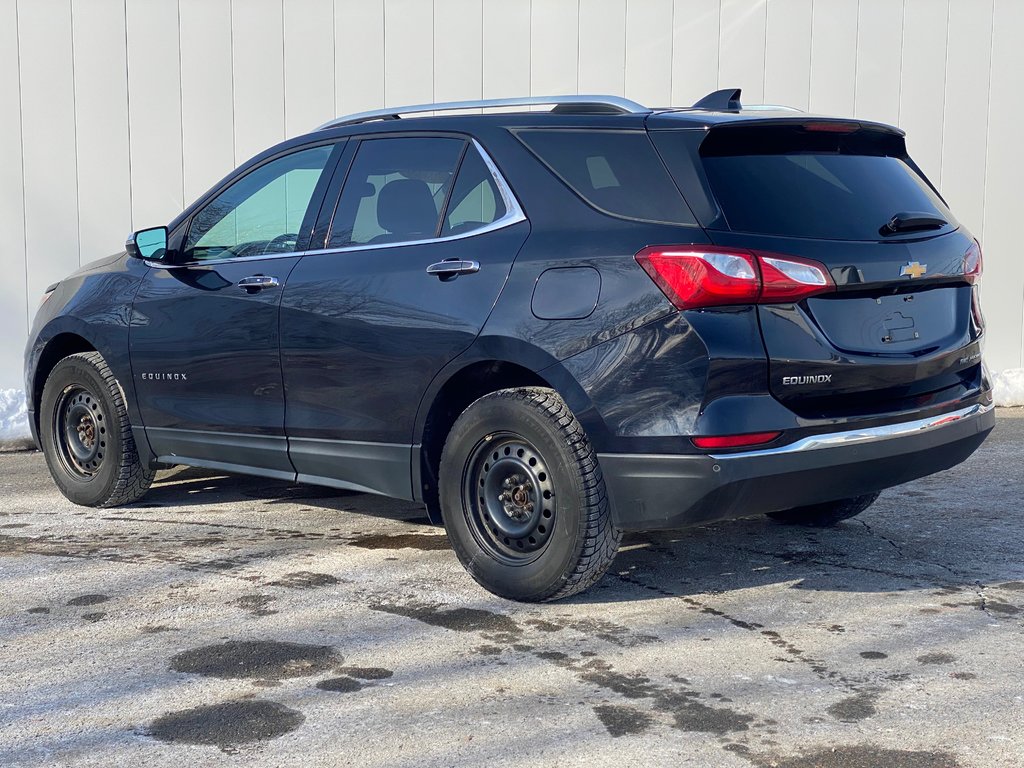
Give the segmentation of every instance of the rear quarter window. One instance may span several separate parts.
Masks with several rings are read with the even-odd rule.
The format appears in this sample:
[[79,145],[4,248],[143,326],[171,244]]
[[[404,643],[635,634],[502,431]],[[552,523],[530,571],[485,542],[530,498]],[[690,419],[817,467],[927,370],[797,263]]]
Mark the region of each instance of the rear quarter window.
[[515,135],[531,152],[580,197],[594,208],[615,216],[642,221],[692,225],[696,222],[648,137],[646,131],[528,129],[516,131]]

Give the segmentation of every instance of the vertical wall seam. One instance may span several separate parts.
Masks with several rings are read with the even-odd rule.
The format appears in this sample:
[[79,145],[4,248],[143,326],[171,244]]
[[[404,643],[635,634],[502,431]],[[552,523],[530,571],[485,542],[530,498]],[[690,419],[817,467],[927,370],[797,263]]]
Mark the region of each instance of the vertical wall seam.
[[128,37],[128,19],[127,4],[128,0],[124,0],[123,4],[124,16],[125,89],[128,150],[128,176],[129,198],[129,214],[131,231],[135,229],[134,208],[134,198],[132,168],[132,162],[131,115],[130,67]]
[[285,0],[280,0],[281,43],[282,63],[282,118],[280,140],[286,138],[288,130],[287,113],[287,67],[286,63],[287,59],[286,40]]
[[382,43],[381,49],[382,53],[382,68],[383,72],[382,83],[382,108],[387,106],[388,59],[387,50],[387,23],[386,0],[379,0],[379,5],[381,13]]
[[672,0],[670,15],[669,36],[670,49],[669,64],[669,90],[667,103],[671,106],[673,101],[674,75],[674,55],[675,49],[674,45],[675,39],[675,9],[676,5],[675,0]]
[[949,69],[949,59],[950,51],[948,43],[950,33],[950,29],[952,5],[952,0],[947,3],[946,28],[946,36],[947,44],[944,55],[944,67],[943,102],[943,110],[941,123],[942,139],[940,146],[939,177],[939,191],[943,189],[942,185],[945,174],[946,156],[944,144],[946,135],[947,115],[946,107],[949,83],[948,77]]
[[900,67],[898,85],[897,119],[895,124],[899,127],[902,123],[902,110],[903,106],[902,97],[903,75],[905,56],[907,27],[906,6],[907,0],[903,0],[902,13],[902,21],[900,45]]
[[76,194],[75,209],[77,238],[76,243],[78,254],[78,265],[82,266],[81,233],[81,218],[80,203],[81,197],[78,143],[77,82],[75,67],[74,20],[73,0],[68,0],[69,22],[69,32],[71,48],[71,85],[73,128],[73,137],[75,157],[75,188]]
[[766,102],[767,72],[767,62],[768,24],[768,0],[763,0],[764,8],[764,28],[762,58],[762,96],[760,102]]
[[808,76],[807,81],[807,95],[806,102],[808,111],[811,112],[811,100],[813,69],[812,65],[813,59],[813,40],[815,0],[811,0],[809,24],[809,39],[807,63]]
[[853,109],[852,114],[858,116],[857,105],[858,84],[859,72],[859,47],[861,19],[860,10],[860,0],[857,0],[856,27],[854,56]]
[[724,11],[724,6],[725,0],[719,0],[718,27],[717,35],[718,39],[718,44],[716,48],[716,90],[722,88],[721,65],[721,52],[723,41],[723,30],[722,19]]
[[27,211],[26,198],[27,182],[25,170],[25,161],[24,138],[25,134],[22,77],[22,69],[20,35],[21,35],[19,6],[20,2],[15,1],[16,48],[19,112],[19,120],[20,160],[22,184],[22,234],[23,250],[24,290],[26,310],[25,319],[25,332],[27,336],[31,326],[33,306],[30,291],[27,234]]
[[182,0],[177,0],[176,5],[177,28],[178,74],[179,123],[179,141],[181,156],[180,164],[181,172],[181,206],[183,210],[186,202],[185,161],[184,124],[184,106],[182,64],[182,38],[180,5]]

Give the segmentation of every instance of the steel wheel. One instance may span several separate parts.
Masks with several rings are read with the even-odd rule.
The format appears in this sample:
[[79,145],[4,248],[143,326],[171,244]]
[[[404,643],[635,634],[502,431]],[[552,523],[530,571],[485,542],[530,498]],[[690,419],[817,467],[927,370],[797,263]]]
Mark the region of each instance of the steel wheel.
[[500,561],[515,565],[525,564],[537,558],[548,544],[555,523],[556,501],[553,479],[543,456],[529,440],[512,432],[490,434],[474,448],[467,463],[463,484],[464,508],[469,525],[481,547]]
[[64,469],[71,474],[83,479],[93,477],[102,466],[106,450],[106,418],[101,399],[84,387],[72,385],[64,389],[54,410],[54,425],[52,433],[57,454]]

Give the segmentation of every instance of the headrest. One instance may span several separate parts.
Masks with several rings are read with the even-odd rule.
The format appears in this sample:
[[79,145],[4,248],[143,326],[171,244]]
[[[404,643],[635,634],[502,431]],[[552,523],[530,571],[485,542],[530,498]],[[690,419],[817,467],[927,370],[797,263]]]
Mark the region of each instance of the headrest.
[[377,220],[380,227],[392,234],[401,235],[433,236],[439,215],[427,182],[414,179],[398,179],[386,183],[379,193],[377,201]]

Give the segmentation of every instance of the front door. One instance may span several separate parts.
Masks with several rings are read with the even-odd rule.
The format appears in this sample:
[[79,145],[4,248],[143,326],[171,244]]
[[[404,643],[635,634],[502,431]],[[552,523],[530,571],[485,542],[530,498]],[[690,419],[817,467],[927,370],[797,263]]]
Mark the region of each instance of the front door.
[[359,143],[337,205],[326,250],[305,254],[293,271],[282,303],[281,328],[290,456],[300,479],[408,498],[412,497],[410,466],[415,415],[422,396],[435,374],[474,342],[494,304],[529,229],[516,202],[474,142],[456,136],[406,137],[368,138]]
[[280,358],[279,313],[283,291],[317,214],[324,184],[321,179],[332,157],[333,144],[299,150],[260,165],[219,193],[194,215],[174,263],[151,264],[134,302],[130,334],[131,357],[141,415],[151,447],[161,460],[241,471],[257,469],[268,476],[294,478],[284,434],[284,400]]

